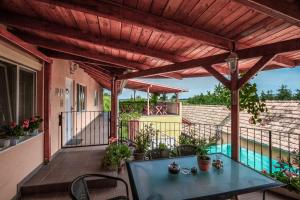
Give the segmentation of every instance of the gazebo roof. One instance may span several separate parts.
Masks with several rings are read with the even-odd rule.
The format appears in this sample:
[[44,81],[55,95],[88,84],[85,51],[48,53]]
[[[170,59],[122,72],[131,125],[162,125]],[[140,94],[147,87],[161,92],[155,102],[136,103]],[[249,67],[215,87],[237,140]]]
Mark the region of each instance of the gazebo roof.
[[180,88],[172,87],[160,84],[146,82],[139,80],[133,79],[129,79],[125,87],[125,88],[132,89],[140,91],[147,92],[147,88],[149,88],[149,92],[152,93],[174,93],[187,92],[188,90]]
[[[264,56],[271,55],[261,62],[266,66],[260,67],[264,70],[286,67],[294,67],[300,64],[299,38],[300,32],[299,2],[282,0],[273,4],[271,0],[260,1],[256,0],[204,0],[186,1],[182,0],[144,1],[140,0],[134,1],[101,1],[89,0],[85,1],[67,0],[32,0],[28,1],[16,0],[3,0],[0,4],[0,22],[6,25],[13,34],[30,43],[39,47],[41,51],[49,57],[66,59],[81,62],[95,69],[105,70],[122,78],[132,78],[137,76],[181,79],[186,77],[207,76],[212,75],[216,71],[222,74],[229,74],[224,60],[231,50],[236,50],[240,58],[239,67],[241,71],[247,71],[253,66]],[[131,76],[121,74],[130,72],[137,72]],[[296,39],[285,43],[281,42],[292,39]]]

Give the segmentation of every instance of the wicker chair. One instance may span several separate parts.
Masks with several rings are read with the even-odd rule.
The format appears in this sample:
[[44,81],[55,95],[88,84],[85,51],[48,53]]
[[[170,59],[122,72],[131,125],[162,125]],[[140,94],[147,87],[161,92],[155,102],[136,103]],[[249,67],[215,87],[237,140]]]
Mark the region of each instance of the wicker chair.
[[98,181],[108,179],[109,181],[109,179],[122,182],[125,185],[126,189],[126,196],[119,196],[108,199],[111,200],[129,200],[129,196],[128,187],[127,183],[122,179],[121,178],[109,176],[101,174],[87,174],[78,177],[74,180],[73,181],[70,186],[69,193],[72,199],[73,200],[88,200],[92,199],[90,197],[88,186],[89,185],[86,179],[89,179]]
[[181,145],[177,147],[177,152],[179,156],[184,156],[195,155],[196,153],[196,146],[192,145]]

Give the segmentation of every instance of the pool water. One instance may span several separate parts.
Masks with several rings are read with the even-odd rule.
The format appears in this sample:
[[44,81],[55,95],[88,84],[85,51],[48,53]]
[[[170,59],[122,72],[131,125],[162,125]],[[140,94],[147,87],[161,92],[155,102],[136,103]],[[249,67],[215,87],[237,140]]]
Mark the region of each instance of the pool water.
[[[246,148],[241,148],[240,151],[240,162],[258,171],[267,170],[265,171],[270,172],[270,164],[269,157],[253,151],[249,150],[248,149],[248,152]],[[231,156],[231,145],[229,144],[224,144],[222,145],[217,145],[210,148],[210,153],[222,153],[228,156]],[[278,171],[281,169],[273,167],[277,164],[277,160],[273,159],[272,160],[272,172]]]

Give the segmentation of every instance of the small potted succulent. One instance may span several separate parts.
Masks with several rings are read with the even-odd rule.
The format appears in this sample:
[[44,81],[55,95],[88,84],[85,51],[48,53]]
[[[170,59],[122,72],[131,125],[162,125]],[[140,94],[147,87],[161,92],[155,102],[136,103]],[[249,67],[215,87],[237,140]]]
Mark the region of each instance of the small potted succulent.
[[154,129],[151,124],[149,125],[145,125],[144,129],[139,130],[139,131],[135,139],[135,145],[136,147],[133,155],[135,160],[143,160],[146,152],[149,148],[151,144],[152,138],[157,132],[158,131]]
[[163,143],[159,143],[159,145],[158,150],[159,148],[161,158],[169,158],[170,152],[170,151],[167,146],[167,145]]
[[199,138],[201,139],[198,139],[196,149],[197,159],[198,165],[201,171],[207,172],[208,171],[211,164],[211,159],[209,155],[208,157],[209,149],[210,147],[216,144],[216,142],[215,138],[209,138],[208,140],[203,138]]

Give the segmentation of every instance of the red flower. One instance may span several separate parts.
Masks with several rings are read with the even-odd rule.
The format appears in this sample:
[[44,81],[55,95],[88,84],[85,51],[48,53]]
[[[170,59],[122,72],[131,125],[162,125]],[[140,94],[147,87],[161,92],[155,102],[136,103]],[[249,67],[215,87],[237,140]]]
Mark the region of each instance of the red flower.
[[24,120],[22,126],[24,128],[28,129],[29,127],[29,122],[30,124],[29,120]]
[[111,144],[117,142],[119,140],[117,138],[112,136],[112,137],[109,138],[109,144]]
[[264,174],[267,174],[267,172],[264,168],[261,172]]
[[15,128],[16,126],[16,122],[11,122],[10,124],[10,128]]

